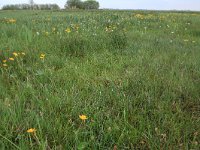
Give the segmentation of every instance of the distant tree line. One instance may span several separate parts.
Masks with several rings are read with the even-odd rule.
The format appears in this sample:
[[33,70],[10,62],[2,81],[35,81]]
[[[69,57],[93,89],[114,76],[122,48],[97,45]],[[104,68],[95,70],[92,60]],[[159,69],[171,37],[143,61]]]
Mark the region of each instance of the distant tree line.
[[[58,10],[61,8],[56,4],[35,4],[33,0],[28,1],[31,3],[27,4],[16,4],[6,5],[2,7],[2,10],[31,10],[29,9],[36,10]],[[98,1],[94,0],[83,0],[85,1],[77,0],[69,0],[66,2],[65,9],[99,9],[100,6]]]
[[9,5],[6,5],[2,7],[2,10],[27,10],[31,9],[38,10],[58,10],[61,8],[56,4],[13,4]]
[[99,9],[99,5],[100,6],[98,1],[94,0],[87,0],[83,1],[79,0],[68,0],[66,3],[65,8],[68,9]]

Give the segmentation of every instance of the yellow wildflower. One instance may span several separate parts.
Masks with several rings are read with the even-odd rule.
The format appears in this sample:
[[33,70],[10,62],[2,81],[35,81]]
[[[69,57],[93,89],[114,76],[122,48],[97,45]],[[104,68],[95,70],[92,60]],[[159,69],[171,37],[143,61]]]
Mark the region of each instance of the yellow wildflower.
[[1,61],[4,63],[5,63],[8,61],[6,60]]
[[45,58],[45,54],[41,54],[40,57],[40,59],[44,59]]
[[14,61],[14,58],[10,57],[12,58],[9,58],[9,60]]
[[36,131],[36,129],[35,128],[31,128],[26,131],[29,133],[35,133]]
[[70,28],[67,28],[65,31],[65,32],[70,33],[71,32]]
[[136,14],[135,17],[140,19],[144,19],[144,15],[140,14]]
[[84,121],[87,119],[88,119],[86,115],[79,115],[79,118]]
[[9,19],[8,22],[11,23],[16,23],[16,19]]
[[13,55],[16,57],[19,55],[15,52],[13,52]]

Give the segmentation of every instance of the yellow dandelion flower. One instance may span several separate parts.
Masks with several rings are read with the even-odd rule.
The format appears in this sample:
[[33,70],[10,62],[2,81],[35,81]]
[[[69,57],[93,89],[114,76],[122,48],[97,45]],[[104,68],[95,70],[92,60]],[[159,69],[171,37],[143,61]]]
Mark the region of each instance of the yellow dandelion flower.
[[79,115],[79,118],[84,121],[87,119],[88,119],[86,115]]
[[13,55],[16,57],[19,55],[15,52],[13,52]]
[[26,131],[29,133],[35,133],[36,131],[36,129],[35,128],[31,128]]
[[45,58],[45,54],[41,54],[40,57],[40,59],[44,59]]
[[70,33],[71,32],[70,28],[67,28],[65,31],[65,32]]
[[12,58],[9,58],[9,60],[14,61],[14,58],[10,57]]
[[5,63],[8,61],[6,60],[1,61],[4,63]]

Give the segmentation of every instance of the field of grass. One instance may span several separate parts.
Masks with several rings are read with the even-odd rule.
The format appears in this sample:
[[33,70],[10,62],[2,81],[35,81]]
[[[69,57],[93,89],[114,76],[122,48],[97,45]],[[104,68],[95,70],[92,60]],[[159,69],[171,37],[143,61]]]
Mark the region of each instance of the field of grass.
[[20,149],[25,150],[31,149],[40,150],[66,150],[71,149],[84,150],[107,149],[113,150],[132,149],[164,149],[169,150],[179,149],[183,150],[190,149],[196,150],[200,149],[200,12],[164,12],[142,11],[75,11],[71,12],[31,11],[0,11],[0,143],[0,150]]

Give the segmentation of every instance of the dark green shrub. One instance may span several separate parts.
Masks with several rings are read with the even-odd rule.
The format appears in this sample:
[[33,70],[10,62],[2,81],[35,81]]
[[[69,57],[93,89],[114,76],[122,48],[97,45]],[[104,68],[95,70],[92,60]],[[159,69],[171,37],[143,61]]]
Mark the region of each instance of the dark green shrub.
[[122,49],[126,48],[127,44],[127,38],[125,33],[123,32],[111,32],[110,35],[112,48],[113,47],[116,49]]

